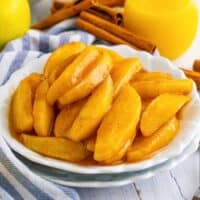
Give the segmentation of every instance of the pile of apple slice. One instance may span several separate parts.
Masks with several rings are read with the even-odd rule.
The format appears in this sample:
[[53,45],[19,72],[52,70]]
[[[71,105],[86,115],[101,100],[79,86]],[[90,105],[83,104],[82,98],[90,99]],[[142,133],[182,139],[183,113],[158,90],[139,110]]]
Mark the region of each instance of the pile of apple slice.
[[11,124],[15,132],[21,136],[20,141],[26,146],[36,152],[52,157],[73,162],[79,162],[90,157],[97,163],[104,164],[111,164],[126,161],[133,162],[145,159],[151,156],[154,152],[168,144],[174,137],[179,129],[179,113],[183,106],[191,100],[188,95],[192,89],[192,81],[188,79],[178,80],[174,80],[171,75],[159,72],[147,72],[143,70],[138,58],[124,58],[115,52],[110,50],[93,46],[87,46],[80,42],[73,42],[62,46],[55,51],[49,58],[44,68],[43,74],[39,74],[33,73],[21,81],[14,94],[11,105]]

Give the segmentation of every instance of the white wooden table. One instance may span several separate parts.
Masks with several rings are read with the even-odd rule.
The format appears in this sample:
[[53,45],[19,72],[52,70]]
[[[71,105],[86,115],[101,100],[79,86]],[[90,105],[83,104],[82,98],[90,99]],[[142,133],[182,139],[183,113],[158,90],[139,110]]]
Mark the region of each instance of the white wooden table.
[[191,156],[178,166],[172,170],[165,172],[159,174],[149,179],[135,182],[132,184],[126,186],[114,188],[100,189],[77,189],[81,197],[81,200],[191,200],[193,195],[197,188],[200,183],[200,151]]
[[[200,151],[198,151],[172,170],[160,173],[153,177],[147,180],[137,181],[132,184],[126,186],[114,188],[97,189],[79,188],[77,190],[82,200],[191,200],[193,195],[197,188],[200,184]],[[179,66],[186,66],[190,67],[192,63],[195,58],[200,58],[200,32],[194,43],[189,51],[183,56],[175,61],[173,62]],[[48,10],[50,6],[50,0],[30,0],[32,9],[33,20],[36,21],[44,16],[48,14]],[[196,2],[200,4],[198,0]]]

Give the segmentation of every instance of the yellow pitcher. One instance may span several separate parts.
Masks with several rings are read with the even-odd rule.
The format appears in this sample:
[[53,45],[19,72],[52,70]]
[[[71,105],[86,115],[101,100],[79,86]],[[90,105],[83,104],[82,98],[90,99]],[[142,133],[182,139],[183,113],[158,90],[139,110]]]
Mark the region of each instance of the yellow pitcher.
[[0,11],[1,9],[0,16],[0,49],[9,41],[16,38],[21,36],[29,29],[30,25],[30,12],[29,5],[27,0],[0,0]]
[[197,31],[198,19],[198,12],[197,8],[195,4],[192,0],[126,0],[125,6],[124,17],[124,24],[126,28],[133,31],[133,32],[143,36],[151,41],[156,44],[161,55],[165,56],[171,59],[175,59],[185,52],[190,46],[195,37]]

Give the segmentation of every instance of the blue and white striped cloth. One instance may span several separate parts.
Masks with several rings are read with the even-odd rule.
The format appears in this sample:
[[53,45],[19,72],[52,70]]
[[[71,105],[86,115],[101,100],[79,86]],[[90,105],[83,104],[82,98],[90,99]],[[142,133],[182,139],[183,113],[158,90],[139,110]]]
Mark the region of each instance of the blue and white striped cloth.
[[[74,23],[74,19],[70,19],[62,22],[53,27],[45,32],[40,32],[35,30],[31,30],[23,37],[19,39],[13,41],[8,44],[0,54],[0,83],[1,85],[5,84],[13,72],[14,72],[24,65],[28,66],[28,62],[33,59],[37,58],[44,54],[52,51],[59,46],[64,43],[72,41],[82,41],[87,44],[93,44],[96,40],[94,36],[87,33],[79,30],[75,30]],[[74,189],[55,184],[44,179],[35,174],[28,168],[22,163],[18,160],[0,134],[0,199],[29,200],[51,200],[55,199],[58,200],[62,200],[71,199],[76,200],[80,199],[78,195]]]

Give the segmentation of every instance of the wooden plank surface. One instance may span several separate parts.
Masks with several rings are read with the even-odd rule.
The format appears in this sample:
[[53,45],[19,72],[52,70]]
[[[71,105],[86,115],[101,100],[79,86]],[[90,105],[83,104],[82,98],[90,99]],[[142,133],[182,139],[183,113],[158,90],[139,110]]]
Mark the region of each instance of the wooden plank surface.
[[200,152],[198,151],[184,161],[179,165],[173,169],[169,171],[160,173],[153,177],[149,179],[145,180],[137,181],[134,183],[126,186],[113,188],[94,189],[82,188],[77,189],[80,195],[81,200],[191,200],[193,195],[197,188],[200,184]]

